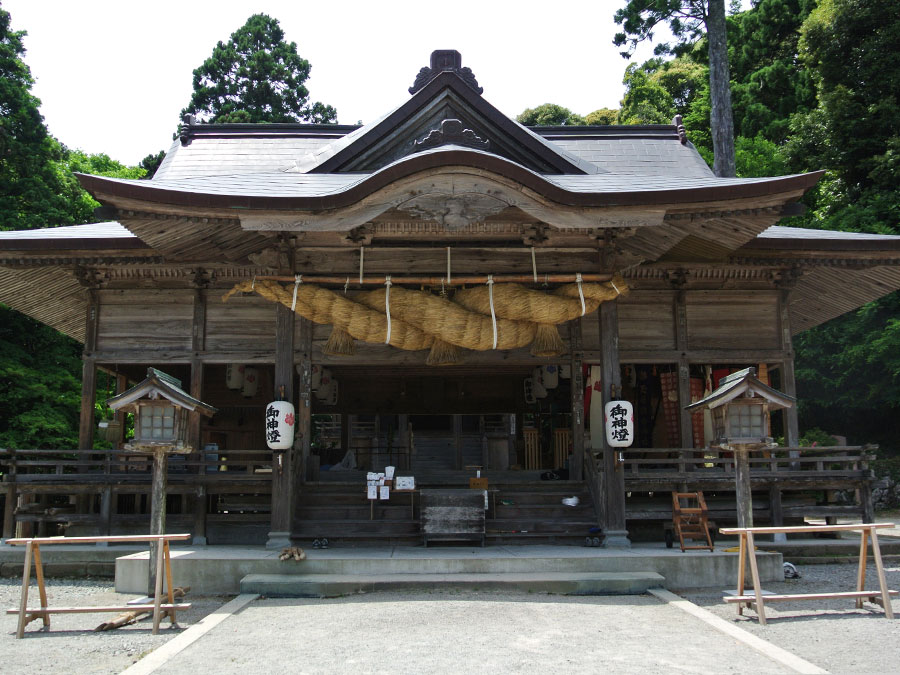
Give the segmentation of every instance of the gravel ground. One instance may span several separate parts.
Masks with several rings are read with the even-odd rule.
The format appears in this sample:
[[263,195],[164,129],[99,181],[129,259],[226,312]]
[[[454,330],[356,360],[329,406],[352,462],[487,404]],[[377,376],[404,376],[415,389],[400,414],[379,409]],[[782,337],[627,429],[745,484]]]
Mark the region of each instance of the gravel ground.
[[[13,674],[24,673],[57,673],[69,675],[119,673],[136,661],[218,608],[230,598],[223,597],[193,597],[189,593],[186,601],[193,603],[192,609],[178,613],[178,627],[172,628],[167,618],[162,622],[159,635],[151,635],[152,619],[148,618],[115,630],[100,632],[92,631],[98,625],[116,615],[111,613],[51,615],[50,631],[44,631],[40,619],[27,625],[24,640],[15,640],[17,615],[5,615],[5,610],[19,605],[22,578],[0,578],[0,610],[3,614],[0,635],[0,653],[2,657],[2,672]],[[122,605],[136,596],[116,593],[112,579],[46,579],[49,606],[81,606]],[[33,582],[29,595],[29,606],[39,605],[39,595]]]
[[[863,610],[855,609],[855,600],[809,600],[794,602],[779,602],[766,605],[767,627],[759,626],[753,610],[745,610],[743,617],[737,616],[735,606],[723,603],[720,589],[678,591],[683,597],[738,625],[742,628],[835,674],[852,673],[900,673],[900,601],[896,597],[892,603],[895,621],[886,620],[881,606],[866,603]],[[764,589],[778,594],[847,591],[856,590],[857,564],[798,565],[801,578],[764,584]],[[891,561],[885,565],[888,588],[900,589],[900,566]],[[874,566],[870,561],[867,571],[866,590],[878,589],[878,581]]]
[[674,607],[647,596],[572,597],[514,592],[481,592],[473,590],[438,590],[430,592],[379,592],[332,599],[261,599],[245,607],[156,671],[160,675],[187,675],[207,671],[221,675],[284,672],[325,674],[360,673],[388,673],[392,675],[431,673],[532,673],[539,675],[613,672],[630,675],[696,673],[715,675],[751,673],[760,675],[791,672],[775,662]]

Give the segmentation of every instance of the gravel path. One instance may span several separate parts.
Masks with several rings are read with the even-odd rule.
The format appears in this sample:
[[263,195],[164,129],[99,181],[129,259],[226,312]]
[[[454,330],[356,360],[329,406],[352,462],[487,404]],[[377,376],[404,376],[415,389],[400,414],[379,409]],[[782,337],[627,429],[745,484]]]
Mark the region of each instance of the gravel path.
[[[856,610],[854,600],[812,600],[766,604],[767,627],[759,625],[752,610],[745,610],[745,617],[737,616],[735,606],[723,603],[720,589],[679,591],[681,596],[738,625],[742,628],[835,674],[852,673],[900,673],[900,600],[895,598],[892,603],[895,620],[887,621],[881,607],[867,603],[862,610]],[[776,593],[806,593],[856,590],[857,564],[798,566],[802,578],[764,584],[764,589]],[[900,567],[895,563],[886,563],[885,569],[889,588],[900,589]],[[874,566],[870,561],[868,568],[866,591],[879,588]]]
[[[164,620],[158,635],[152,635],[152,618],[111,631],[94,632],[93,628],[116,615],[112,613],[52,615],[49,633],[42,630],[40,620],[28,624],[24,640],[15,640],[17,616],[4,614],[7,608],[18,607],[21,587],[21,578],[0,578],[0,607],[2,626],[0,633],[0,653],[2,657],[2,673],[39,673],[69,675],[118,673],[222,605],[229,598],[219,597],[187,597],[194,607],[178,614],[178,628],[171,628],[168,619]],[[112,580],[82,579],[46,579],[49,606],[114,605],[125,604],[136,596],[115,593]],[[40,604],[36,586],[32,585],[29,595],[29,605]]]

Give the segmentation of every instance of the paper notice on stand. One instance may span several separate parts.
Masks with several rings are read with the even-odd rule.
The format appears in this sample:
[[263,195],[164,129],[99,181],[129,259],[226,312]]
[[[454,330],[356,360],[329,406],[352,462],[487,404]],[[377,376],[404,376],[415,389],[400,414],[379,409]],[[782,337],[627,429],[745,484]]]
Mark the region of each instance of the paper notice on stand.
[[367,488],[367,498],[370,500],[376,500],[378,497],[378,486],[374,485],[368,485]]
[[390,487],[386,486],[382,486],[378,489],[380,490],[379,495],[380,500],[388,500],[390,496]]

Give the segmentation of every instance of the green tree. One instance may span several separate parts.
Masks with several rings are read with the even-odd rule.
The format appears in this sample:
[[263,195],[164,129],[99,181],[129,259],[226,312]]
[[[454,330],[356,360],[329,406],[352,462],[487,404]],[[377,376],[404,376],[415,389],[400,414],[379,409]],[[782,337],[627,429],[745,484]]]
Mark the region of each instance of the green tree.
[[716,176],[735,176],[735,155],[726,31],[725,0],[628,0],[625,7],[617,11],[614,16],[615,21],[623,27],[624,31],[615,35],[614,44],[628,47],[621,54],[628,59],[640,41],[653,40],[655,28],[661,23],[667,22],[671,31],[678,41],[674,47],[666,43],[657,45],[656,54],[682,53],[705,32],[708,46],[711,117],[710,124],[714,149],[714,170]]
[[613,125],[617,124],[619,109],[601,108],[587,114],[585,117],[585,123],[588,125]]
[[[802,224],[829,229],[900,234],[900,76],[895,65],[900,57],[900,15],[895,2],[888,5],[861,0],[821,0],[802,25],[799,47],[802,65],[807,68],[817,89],[818,107],[808,112],[799,111],[791,120],[791,134],[784,148],[795,171],[829,166],[829,171],[809,200],[810,209]],[[801,421],[854,437],[853,430],[859,430],[854,440],[876,440],[889,450],[897,451],[900,423],[900,294],[895,293],[804,333],[797,340],[798,392],[803,398]]]
[[161,150],[155,154],[149,154],[142,159],[138,166],[146,171],[144,178],[147,179],[152,179],[161,164],[165,158],[166,154],[165,150]]
[[794,114],[810,112],[816,105],[816,91],[811,71],[801,66],[799,56],[800,27],[816,4],[816,0],[755,0],[753,9],[730,16],[728,25],[729,56],[735,131],[736,136],[755,137],[759,135],[777,144],[783,144],[790,132],[790,119]]
[[76,220],[69,198],[76,188],[72,177],[59,172],[57,163],[63,158],[63,149],[48,133],[39,109],[40,102],[31,92],[33,81],[30,70],[23,60],[25,52],[23,41],[25,31],[11,31],[9,13],[0,8],[0,230],[29,229],[72,223]]
[[336,121],[337,113],[333,107],[318,102],[310,103],[308,89],[303,85],[310,75],[310,63],[298,55],[296,43],[284,41],[284,33],[277,20],[264,14],[255,14],[225,42],[219,42],[208,59],[193,72],[193,96],[182,114],[195,114],[208,121],[219,123],[235,122],[262,123],[298,122],[331,123]]
[[81,344],[42,324],[0,304],[0,411],[0,447],[29,448],[76,448],[78,439],[79,406],[81,395]]
[[528,108],[515,118],[517,121],[526,126],[579,126],[587,124],[584,118],[574,113],[569,109],[559,105],[551,103],[546,103],[532,108]]
[[[93,210],[100,205],[91,195],[81,188],[74,177],[74,173],[83,173],[118,178],[138,179],[146,176],[146,170],[140,167],[129,167],[111,158],[104,153],[94,154],[87,154],[80,150],[71,150],[63,148],[63,158],[56,162],[56,170],[60,177],[69,187],[67,195],[74,223],[86,223],[94,220]],[[49,227],[56,224],[50,222]]]

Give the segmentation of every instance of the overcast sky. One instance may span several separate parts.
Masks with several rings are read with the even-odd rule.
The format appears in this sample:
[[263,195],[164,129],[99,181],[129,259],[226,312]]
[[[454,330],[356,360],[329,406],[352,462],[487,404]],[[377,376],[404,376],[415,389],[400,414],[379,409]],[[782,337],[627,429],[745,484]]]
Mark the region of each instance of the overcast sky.
[[[13,30],[27,30],[25,59],[36,81],[33,92],[42,102],[41,110],[51,134],[70,147],[93,153],[104,152],[125,164],[135,164],[148,154],[169,147],[179,114],[192,94],[192,71],[209,56],[218,40],[225,40],[254,13],[264,12],[278,19],[289,41],[297,42],[299,54],[313,65],[307,84],[311,99],[335,106],[341,123],[369,122],[404,102],[419,69],[427,65],[433,49],[457,49],[484,89],[484,98],[510,116],[545,102],[559,103],[582,115],[602,107],[617,107],[624,91],[621,82],[626,63],[611,42],[617,27],[611,19],[620,0],[563,3],[495,0],[440,2],[415,1],[343,2],[160,0],[0,0],[12,17]],[[634,58],[650,58],[650,46]]]

